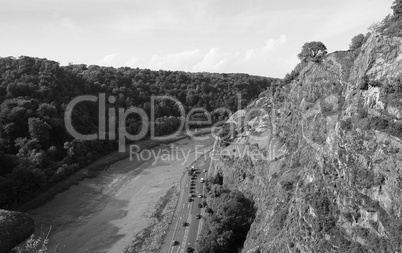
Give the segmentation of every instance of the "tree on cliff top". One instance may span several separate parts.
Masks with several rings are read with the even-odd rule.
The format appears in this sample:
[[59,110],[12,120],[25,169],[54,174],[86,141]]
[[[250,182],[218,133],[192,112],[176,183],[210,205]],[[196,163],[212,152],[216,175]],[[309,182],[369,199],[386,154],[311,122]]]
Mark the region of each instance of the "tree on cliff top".
[[395,0],[392,6],[390,7],[393,9],[394,13],[394,15],[402,15],[402,0]]
[[298,55],[298,58],[303,61],[318,61],[323,56],[327,53],[327,49],[325,45],[321,42],[317,41],[312,41],[314,42],[308,42],[303,45],[302,50]]
[[365,35],[361,34],[357,35],[353,38],[351,43],[350,46],[350,50],[355,50],[359,48],[363,45],[366,38]]

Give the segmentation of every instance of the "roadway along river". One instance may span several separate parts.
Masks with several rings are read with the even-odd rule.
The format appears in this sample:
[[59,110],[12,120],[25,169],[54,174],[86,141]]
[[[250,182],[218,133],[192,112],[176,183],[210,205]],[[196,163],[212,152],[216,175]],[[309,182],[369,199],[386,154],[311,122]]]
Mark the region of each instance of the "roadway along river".
[[[165,195],[172,186],[177,184],[188,166],[193,163],[203,150],[211,150],[214,140],[209,136],[207,140],[200,140],[186,139],[167,145],[162,145],[151,150],[156,154],[164,154],[163,159],[135,160],[126,159],[115,163],[95,178],[89,178],[82,181],[78,184],[59,194],[55,198],[39,208],[29,211],[36,223],[36,234],[47,233],[51,227],[50,233],[49,252],[53,252],[57,246],[60,253],[101,252],[123,252],[125,247],[130,243],[136,233],[145,228],[159,198]],[[144,153],[142,158],[146,158],[150,152]]]
[[203,214],[203,210],[199,206],[205,199],[206,195],[204,185],[201,178],[205,179],[210,163],[210,159],[198,159],[193,165],[197,172],[191,176],[186,173],[180,182],[181,188],[178,204],[175,211],[172,223],[170,225],[161,253],[184,253],[195,249],[196,243],[197,235],[200,230],[200,225]]

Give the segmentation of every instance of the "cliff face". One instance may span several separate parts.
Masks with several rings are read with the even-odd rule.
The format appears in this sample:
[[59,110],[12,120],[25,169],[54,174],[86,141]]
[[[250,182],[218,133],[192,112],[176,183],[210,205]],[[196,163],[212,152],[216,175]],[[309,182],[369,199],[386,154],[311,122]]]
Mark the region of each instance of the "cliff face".
[[372,34],[358,52],[336,52],[329,55],[319,63],[310,62],[302,67],[297,78],[287,85],[264,93],[244,110],[234,114],[229,121],[234,122],[236,137],[220,141],[216,152],[221,158],[214,161],[210,175],[223,174],[223,183],[230,188],[238,189],[254,200],[258,209],[255,220],[249,232],[242,252],[400,252],[402,248],[402,140],[402,125],[399,121],[402,117],[402,39]]

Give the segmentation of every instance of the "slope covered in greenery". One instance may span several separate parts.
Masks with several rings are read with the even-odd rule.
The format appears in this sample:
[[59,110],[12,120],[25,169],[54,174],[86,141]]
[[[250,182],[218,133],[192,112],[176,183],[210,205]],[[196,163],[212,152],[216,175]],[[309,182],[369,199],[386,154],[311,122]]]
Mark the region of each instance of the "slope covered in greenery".
[[[57,62],[44,59],[25,57],[15,58],[0,58],[0,208],[9,208],[14,204],[22,201],[38,190],[45,188],[102,156],[116,149],[116,141],[103,140],[85,141],[75,140],[65,129],[64,115],[67,106],[76,96],[106,94],[106,98],[113,95],[117,100],[112,104],[106,104],[106,109],[137,107],[143,109],[150,116],[152,95],[169,95],[179,100],[187,112],[194,108],[203,107],[210,112],[219,107],[225,107],[234,112],[237,108],[237,93],[241,94],[243,107],[277,79],[239,74],[226,74],[192,73],[165,71],[153,71],[146,69],[119,68],[79,65],[60,66]],[[167,100],[158,100],[154,107],[156,135],[163,135],[176,131],[180,123],[180,113],[175,104]],[[98,133],[98,104],[94,102],[82,102],[75,107],[72,114],[73,127],[81,134]],[[126,119],[126,128],[129,133],[137,133],[142,124],[137,115],[133,114]],[[212,115],[214,121],[222,120],[226,115],[215,111]]]

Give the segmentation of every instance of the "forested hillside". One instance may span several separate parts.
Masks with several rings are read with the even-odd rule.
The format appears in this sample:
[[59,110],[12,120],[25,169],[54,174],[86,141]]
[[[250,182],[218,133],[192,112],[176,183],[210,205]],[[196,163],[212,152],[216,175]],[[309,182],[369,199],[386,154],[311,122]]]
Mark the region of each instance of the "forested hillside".
[[[144,109],[149,117],[151,109],[150,98],[153,95],[169,95],[179,100],[187,111],[197,107],[204,107],[210,112],[219,107],[224,107],[233,111],[237,111],[237,92],[242,95],[242,106],[246,105],[274,82],[277,79],[239,74],[226,74],[192,73],[165,71],[153,71],[146,69],[119,68],[79,65],[60,66],[57,62],[44,59],[25,57],[15,58],[0,58],[0,208],[10,208],[15,204],[23,201],[39,190],[44,189],[93,161],[116,149],[118,143],[107,140],[83,141],[73,139],[65,129],[64,115],[66,107],[74,97],[84,95],[105,93],[107,98],[112,95],[116,97],[116,103],[106,105],[107,108],[128,108],[133,106]],[[78,132],[85,134],[98,133],[98,104],[93,102],[84,102],[76,106],[72,115],[73,125]],[[155,106],[156,135],[163,135],[175,131],[180,122],[180,114],[176,105],[172,102],[161,100]],[[142,124],[135,115],[131,115],[125,123],[128,133],[136,133]],[[212,114],[214,121],[222,120],[226,115],[219,113]]]

